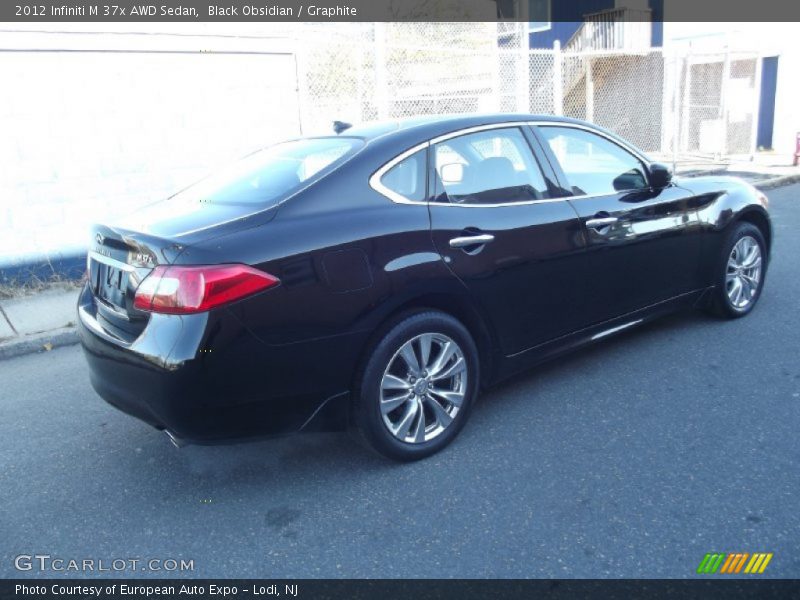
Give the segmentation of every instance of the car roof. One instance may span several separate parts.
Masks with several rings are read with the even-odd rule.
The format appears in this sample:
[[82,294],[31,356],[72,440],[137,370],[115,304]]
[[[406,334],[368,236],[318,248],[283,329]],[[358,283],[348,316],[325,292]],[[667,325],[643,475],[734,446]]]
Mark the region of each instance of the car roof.
[[[401,119],[369,122],[357,124],[342,131],[339,136],[363,139],[367,146],[374,146],[377,141],[382,145],[403,145],[407,147],[444,135],[473,127],[506,123],[545,122],[556,124],[571,124],[590,129],[617,141],[623,146],[635,151],[641,157],[648,162],[650,161],[642,150],[615,133],[593,123],[569,117],[523,113],[492,113],[484,114],[430,115]],[[324,137],[335,137],[334,133]]]
[[560,117],[549,115],[539,115],[524,113],[491,113],[487,114],[470,114],[428,115],[401,119],[376,121],[357,124],[341,132],[341,136],[361,138],[368,142],[385,136],[396,134],[414,134],[423,139],[428,139],[462,129],[472,127],[509,122],[545,121],[560,122],[569,122],[596,127],[589,123],[566,117]]

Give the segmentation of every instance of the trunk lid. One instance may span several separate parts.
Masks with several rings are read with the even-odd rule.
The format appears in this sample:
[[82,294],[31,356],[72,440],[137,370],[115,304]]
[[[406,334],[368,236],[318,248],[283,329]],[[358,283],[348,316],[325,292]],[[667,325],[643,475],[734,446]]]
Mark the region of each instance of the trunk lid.
[[[129,344],[141,334],[150,318],[150,313],[136,309],[134,305],[135,292],[139,285],[156,266],[173,264],[185,249],[196,243],[267,222],[274,217],[275,210],[264,210],[254,213],[254,206],[230,205],[213,205],[194,202],[174,201],[170,199],[144,208],[113,224],[97,224],[92,227],[87,259],[87,275],[94,302],[92,315],[106,332]],[[218,262],[227,262],[222,255]]]

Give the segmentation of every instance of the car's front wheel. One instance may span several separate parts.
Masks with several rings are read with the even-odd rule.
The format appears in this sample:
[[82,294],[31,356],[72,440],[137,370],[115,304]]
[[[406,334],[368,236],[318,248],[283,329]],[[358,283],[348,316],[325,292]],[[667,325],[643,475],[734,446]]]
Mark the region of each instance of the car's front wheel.
[[375,346],[362,373],[355,395],[354,420],[363,439],[373,448],[387,457],[404,461],[420,459],[439,451],[453,440],[465,423],[478,389],[478,352],[469,332],[459,321],[444,313],[436,311],[425,311],[406,317],[390,327]]
[[717,268],[716,281],[711,311],[722,318],[736,318],[746,315],[753,309],[759,298],[763,287],[766,265],[766,245],[764,237],[760,229],[751,223],[742,222],[733,226],[726,236]]

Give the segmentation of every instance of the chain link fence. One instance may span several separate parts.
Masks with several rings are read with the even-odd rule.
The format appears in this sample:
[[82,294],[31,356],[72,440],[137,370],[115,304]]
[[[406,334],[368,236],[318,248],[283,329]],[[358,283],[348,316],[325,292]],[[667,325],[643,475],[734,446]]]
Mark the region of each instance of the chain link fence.
[[[149,36],[141,51],[130,52],[129,33],[6,31],[0,74],[14,92],[0,108],[0,127],[9,143],[0,144],[0,159],[7,168],[0,175],[0,284],[9,265],[26,265],[41,258],[42,272],[68,272],[60,257],[76,257],[83,252],[88,222],[110,219],[182,188],[218,165],[275,141],[302,134],[331,133],[333,120],[358,122],[436,114],[493,112],[565,115],[596,122],[638,145],[654,159],[676,165],[679,170],[707,170],[755,149],[761,59],[756,53],[664,54],[660,48],[610,49],[620,37],[577,34],[562,48],[530,49],[525,25],[518,23],[301,23],[259,25],[253,36],[229,35],[210,29],[201,36],[174,35],[167,31]],[[114,98],[85,111],[86,97]],[[641,21],[627,22],[641,35]]]
[[669,106],[674,132],[669,142],[669,148],[680,157],[710,157],[718,162],[729,156],[752,154],[755,150],[758,93],[760,86],[760,59],[756,53],[739,53],[674,56],[666,60],[672,63],[674,88],[672,101]]
[[516,112],[563,115],[590,121],[617,133],[657,158],[674,164],[680,171],[723,163],[735,155],[746,155],[755,152],[755,131],[760,58],[755,54],[665,55],[661,48],[643,48],[639,51],[530,49],[523,23],[372,23],[330,26],[310,25],[298,39],[298,81],[303,134],[329,131],[333,120],[356,122],[434,114],[493,112]]

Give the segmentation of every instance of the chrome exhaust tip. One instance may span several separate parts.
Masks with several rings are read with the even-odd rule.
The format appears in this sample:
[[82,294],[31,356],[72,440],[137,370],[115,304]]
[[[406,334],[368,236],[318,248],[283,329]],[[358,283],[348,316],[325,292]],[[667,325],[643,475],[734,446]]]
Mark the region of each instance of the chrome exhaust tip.
[[177,437],[171,432],[167,430],[163,430],[175,448],[181,448],[187,445],[185,441]]

